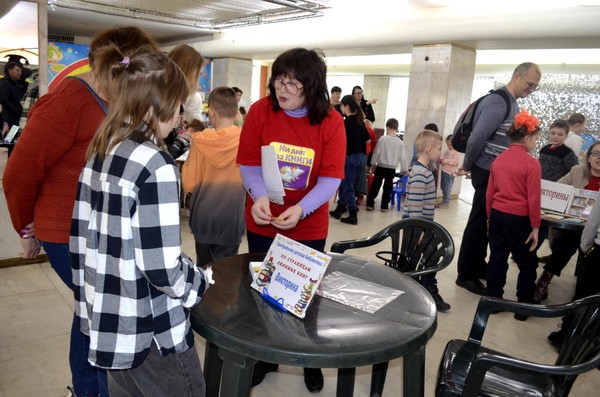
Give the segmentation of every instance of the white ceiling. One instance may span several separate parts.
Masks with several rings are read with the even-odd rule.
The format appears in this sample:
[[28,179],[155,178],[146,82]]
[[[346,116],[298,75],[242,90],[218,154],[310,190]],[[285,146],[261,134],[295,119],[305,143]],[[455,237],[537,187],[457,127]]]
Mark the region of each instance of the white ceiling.
[[[166,46],[183,42],[192,43],[207,57],[239,57],[259,60],[272,58],[283,50],[296,46],[321,47],[332,61],[333,57],[362,56],[349,61],[353,66],[343,66],[344,61],[340,59],[338,69],[366,73],[387,73],[398,68],[402,54],[410,54],[413,45],[451,43],[478,49],[478,65],[487,50],[508,50],[495,53],[500,56],[488,64],[513,64],[528,60],[539,62],[529,49],[578,49],[567,53],[554,51],[547,61],[557,71],[573,69],[597,72],[600,68],[600,0],[401,0],[274,0],[291,5],[287,7],[260,0],[50,0],[56,5],[48,8],[49,33],[89,37],[97,31],[116,25],[136,25],[148,31]],[[0,19],[0,52],[6,34],[27,27],[22,16],[17,26],[8,26],[4,18]],[[298,20],[228,29],[235,23],[253,24],[278,18],[287,18],[291,16]],[[323,17],[305,18],[315,12],[305,12],[297,8],[315,7],[314,2],[321,4]],[[18,1],[3,0],[0,6],[0,17]],[[12,48],[25,47],[17,40],[11,39]],[[397,59],[377,56],[395,54]],[[165,19],[168,23],[155,22],[159,18]],[[576,59],[574,54],[584,54]]]

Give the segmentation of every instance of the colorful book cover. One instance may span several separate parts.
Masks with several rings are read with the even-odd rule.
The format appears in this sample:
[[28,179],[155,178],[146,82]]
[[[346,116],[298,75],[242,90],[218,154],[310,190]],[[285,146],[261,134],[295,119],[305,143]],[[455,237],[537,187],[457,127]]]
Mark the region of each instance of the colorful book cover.
[[271,303],[301,318],[305,317],[306,311],[309,306],[331,260],[331,257],[302,244],[281,235],[277,234],[258,272],[251,285],[255,289],[266,299]]
[[574,188],[572,196],[566,213],[571,215],[586,219],[588,218],[592,208],[594,205],[597,198],[598,192],[589,190],[581,189]]

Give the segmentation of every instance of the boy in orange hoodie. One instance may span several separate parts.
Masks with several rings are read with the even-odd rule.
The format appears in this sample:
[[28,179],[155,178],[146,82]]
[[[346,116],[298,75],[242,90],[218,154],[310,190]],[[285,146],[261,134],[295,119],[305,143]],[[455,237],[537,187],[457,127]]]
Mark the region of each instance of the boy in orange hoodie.
[[246,196],[236,159],[241,129],[233,124],[238,110],[237,94],[230,87],[218,87],[213,90],[208,99],[208,114],[211,127],[193,135],[189,155],[182,168],[182,183],[185,193],[191,193],[189,224],[195,239],[197,262],[198,266],[204,266],[218,259],[237,254],[245,228],[244,217],[244,209]]

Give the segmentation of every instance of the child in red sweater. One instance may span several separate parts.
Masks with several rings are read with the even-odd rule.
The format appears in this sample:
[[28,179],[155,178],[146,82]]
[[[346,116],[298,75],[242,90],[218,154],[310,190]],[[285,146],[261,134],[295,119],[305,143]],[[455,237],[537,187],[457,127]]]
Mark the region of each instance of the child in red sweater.
[[[487,289],[488,295],[502,298],[506,281],[509,254],[512,254],[519,268],[519,274],[517,284],[517,301],[532,303],[535,288],[536,270],[538,263],[536,252],[538,241],[538,233],[541,220],[540,214],[541,192],[541,168],[539,162],[528,153],[535,145],[540,131],[538,119],[523,110],[517,116],[507,135],[512,141],[508,149],[497,157],[490,167],[490,175],[486,195],[487,212],[489,223],[488,229],[490,249],[487,277]],[[515,319],[525,321],[527,316],[516,314]]]

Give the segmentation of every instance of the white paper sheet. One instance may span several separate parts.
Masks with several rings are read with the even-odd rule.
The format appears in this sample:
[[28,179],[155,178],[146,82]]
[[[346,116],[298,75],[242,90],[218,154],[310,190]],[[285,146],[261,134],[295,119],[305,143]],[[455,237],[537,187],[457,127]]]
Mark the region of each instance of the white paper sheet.
[[285,194],[281,177],[281,173],[277,162],[277,158],[274,147],[270,146],[261,146],[261,162],[262,176],[265,186],[266,192],[270,201],[282,205],[284,202],[283,198]]

